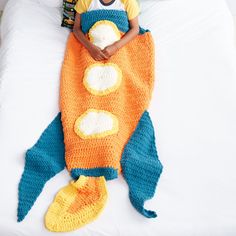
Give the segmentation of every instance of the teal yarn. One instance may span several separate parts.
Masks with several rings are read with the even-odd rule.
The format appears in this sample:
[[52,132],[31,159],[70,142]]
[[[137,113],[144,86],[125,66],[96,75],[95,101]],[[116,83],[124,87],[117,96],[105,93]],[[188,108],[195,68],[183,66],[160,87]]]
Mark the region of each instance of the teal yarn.
[[144,204],[146,200],[151,199],[154,195],[157,184],[163,168],[161,163],[158,158],[155,142],[154,128],[148,112],[146,110],[142,116],[139,122],[135,131],[131,137],[128,143],[125,147],[122,157],[121,163],[124,177],[129,187],[129,197],[132,204],[138,212],[148,218],[153,218],[157,216],[155,212],[144,209]]
[[25,161],[25,166],[24,171],[21,178],[18,189],[18,204],[17,221],[19,222],[23,220],[32,207],[37,198],[42,191],[44,186],[48,180],[64,169],[65,165],[64,148],[64,138],[61,121],[61,114],[59,113],[49,126],[45,130],[36,144],[30,149],[26,152]]
[[[120,31],[125,33],[129,31],[130,28],[129,23],[128,17],[126,12],[125,11],[117,10],[94,10],[81,14],[81,18],[82,30],[84,34],[88,33],[92,26],[97,22],[103,20],[107,20],[111,21],[116,24],[116,25]],[[140,27],[139,35],[149,31]]]
[[106,168],[98,168],[86,169],[76,168],[71,170],[71,175],[74,180],[77,180],[80,176],[81,175],[95,177],[99,177],[104,176],[106,180],[112,180],[118,177],[118,170],[113,168],[108,168],[108,167]]
[[[151,199],[154,195],[157,183],[162,171],[162,165],[158,158],[155,143],[155,138],[154,129],[148,112],[145,110],[138,124],[136,129],[125,147],[122,155],[121,164],[124,177],[129,187],[129,197],[132,204],[138,212],[148,218],[153,218],[157,216],[155,212],[144,209],[144,204],[146,200]],[[63,130],[61,120],[61,114],[60,112],[42,134],[36,144],[26,152],[25,161],[25,167],[18,188],[18,204],[17,221],[19,222],[23,220],[34,204],[47,181],[65,168],[65,151]],[[78,169],[72,169],[71,174],[72,178],[76,180],[81,175],[98,177],[99,176],[105,176],[106,180],[111,180],[117,178],[118,174],[117,170],[110,168]]]

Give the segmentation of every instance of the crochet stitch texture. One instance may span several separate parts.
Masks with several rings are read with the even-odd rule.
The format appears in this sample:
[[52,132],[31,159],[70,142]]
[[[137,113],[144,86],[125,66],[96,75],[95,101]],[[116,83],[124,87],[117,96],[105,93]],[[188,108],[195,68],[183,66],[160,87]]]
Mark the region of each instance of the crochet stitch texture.
[[[19,186],[18,221],[22,221],[33,205],[47,181],[66,167],[74,180],[67,186],[58,192],[45,217],[45,225],[49,230],[59,232],[75,230],[97,218],[101,213],[107,200],[106,180],[111,180],[116,178],[121,171],[129,187],[129,197],[132,204],[141,214],[148,218],[156,217],[156,212],[144,209],[144,202],[153,197],[162,169],[156,150],[154,129],[149,115],[147,111],[152,94],[154,79],[154,47],[152,37],[150,32],[140,28],[140,34],[108,60],[101,63],[94,61],[84,47],[80,44],[72,33],[69,36],[62,69],[60,91],[60,113],[42,134],[39,140],[26,154],[25,168]],[[101,40],[109,41],[109,35],[119,32],[121,37],[129,28],[127,14],[121,11],[105,10],[86,12],[82,16],[82,28],[87,37],[93,27],[93,42]],[[109,29],[104,35],[103,29]]]
[[59,113],[56,117],[43,133],[37,143],[30,149],[26,152],[25,161],[25,168],[23,173],[21,179],[19,186],[18,206],[18,210],[17,214],[19,222],[23,220],[28,212],[30,210],[43,188],[45,183],[51,178],[64,169],[65,165],[65,159],[64,155],[65,151],[64,144],[64,138],[61,121],[61,114]]
[[[128,141],[135,129],[143,113],[148,107],[150,101],[153,88],[154,78],[154,47],[152,38],[150,32],[138,35],[133,41],[120,50],[104,64],[109,63],[117,65],[122,72],[122,79],[120,87],[116,91],[104,96],[97,96],[90,93],[83,84],[84,72],[92,65],[97,65],[86,49],[79,43],[73,34],[70,34],[67,45],[68,45],[65,55],[61,76],[60,106],[62,114],[62,121],[64,132],[64,137],[66,156],[66,162],[68,170],[79,169],[112,168],[120,173],[121,169],[120,162],[124,146]],[[92,139],[80,139],[74,131],[74,127],[76,120],[90,109],[94,109],[106,111],[117,117],[119,124],[119,130],[116,135],[110,135],[103,138]],[[113,20],[120,22],[121,26],[125,25],[119,21],[125,18],[124,22],[128,22],[125,12],[122,16],[123,18],[116,17],[112,10],[109,20],[114,15]],[[91,16],[86,18],[86,24],[94,19],[92,13],[96,16],[101,14],[102,10],[87,13]],[[104,11],[103,14],[110,14],[110,11]],[[111,178],[107,175],[106,178]]]

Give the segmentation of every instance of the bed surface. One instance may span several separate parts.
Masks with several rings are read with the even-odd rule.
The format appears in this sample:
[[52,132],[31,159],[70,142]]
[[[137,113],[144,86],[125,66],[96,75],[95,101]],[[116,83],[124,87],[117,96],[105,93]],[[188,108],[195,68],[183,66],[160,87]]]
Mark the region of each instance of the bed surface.
[[[236,230],[236,174],[235,170],[236,160],[236,122],[236,53],[234,41],[233,21],[223,0],[184,0],[154,1],[141,1],[142,7],[141,24],[152,30],[156,43],[156,68],[157,76],[153,98],[150,108],[151,117],[155,126],[159,156],[164,166],[164,171],[160,179],[155,197],[146,204],[147,208],[157,210],[158,219],[148,220],[138,214],[132,207],[128,198],[128,188],[122,177],[117,180],[108,182],[109,200],[106,208],[98,220],[75,232],[58,234],[58,235],[109,236],[207,236],[236,236]],[[59,8],[48,8],[39,4],[33,0],[9,0],[4,12],[1,32],[2,42],[0,56],[0,154],[1,160],[0,183],[1,188],[0,203],[0,236],[38,236],[57,235],[47,231],[43,224],[44,215],[49,205],[60,188],[68,184],[69,178],[67,171],[64,171],[48,182],[33,208],[22,223],[16,223],[17,195],[17,188],[24,165],[24,152],[34,144],[44,129],[58,112],[58,97],[60,70],[68,34],[68,30],[60,27],[61,15]]]

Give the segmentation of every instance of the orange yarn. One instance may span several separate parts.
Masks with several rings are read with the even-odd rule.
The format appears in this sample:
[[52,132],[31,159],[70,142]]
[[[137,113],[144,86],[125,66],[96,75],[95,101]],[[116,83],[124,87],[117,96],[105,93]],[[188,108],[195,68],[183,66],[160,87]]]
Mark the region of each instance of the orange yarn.
[[69,185],[61,189],[57,194],[53,202],[50,206],[46,214],[45,219],[45,224],[48,230],[55,232],[64,232],[71,231],[77,229],[94,220],[100,215],[107,201],[108,196],[107,191],[106,185],[106,181],[104,177],[97,177],[99,178],[80,176],[80,178],[76,181],[71,182]]
[[[113,63],[119,66],[122,72],[123,77],[119,89],[111,93],[104,96],[97,96],[90,93],[85,87],[83,83],[84,73],[89,66],[96,63],[85,48],[78,42],[72,32],[69,37],[62,69],[60,93],[60,104],[62,115],[62,121],[63,125],[67,167],[69,171],[75,168],[82,168],[87,169],[101,167],[112,167],[121,171],[120,162],[121,157],[124,147],[135,129],[141,116],[148,106],[151,98],[154,80],[154,46],[151,34],[147,33],[138,36],[124,47],[108,60],[101,63]],[[74,130],[75,121],[89,109],[96,109],[109,111],[117,117],[119,121],[119,128],[118,133],[101,138],[91,139],[83,139],[76,134]]]

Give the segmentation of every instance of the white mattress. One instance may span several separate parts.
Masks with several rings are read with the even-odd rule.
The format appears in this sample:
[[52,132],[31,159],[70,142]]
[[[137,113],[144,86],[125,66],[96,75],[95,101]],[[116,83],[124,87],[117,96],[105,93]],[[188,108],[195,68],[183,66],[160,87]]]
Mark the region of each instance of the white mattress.
[[[154,198],[146,204],[146,208],[157,210],[158,218],[150,220],[140,215],[132,208],[128,198],[128,188],[122,177],[117,180],[108,182],[109,200],[106,208],[98,220],[77,231],[59,235],[106,236],[210,236],[236,236],[236,174],[235,170],[236,160],[236,53],[234,42],[233,21],[223,0],[172,0],[166,1],[144,0],[142,4],[141,22],[152,30],[156,42],[157,64],[156,62],[157,78],[154,94],[150,110],[156,131],[159,156],[164,166],[164,170],[159,182],[157,192]],[[33,0],[10,0],[6,6],[2,21],[2,42],[0,62],[0,155],[1,159],[0,184],[1,188],[0,201],[0,236],[40,236],[55,235],[44,228],[43,217],[49,205],[60,188],[68,184],[70,178],[66,170],[48,182],[33,208],[22,223],[16,223],[17,195],[17,187],[23,170],[25,150],[34,144],[44,129],[58,112],[58,95],[60,72],[68,31],[60,27],[60,9],[43,7]]]

